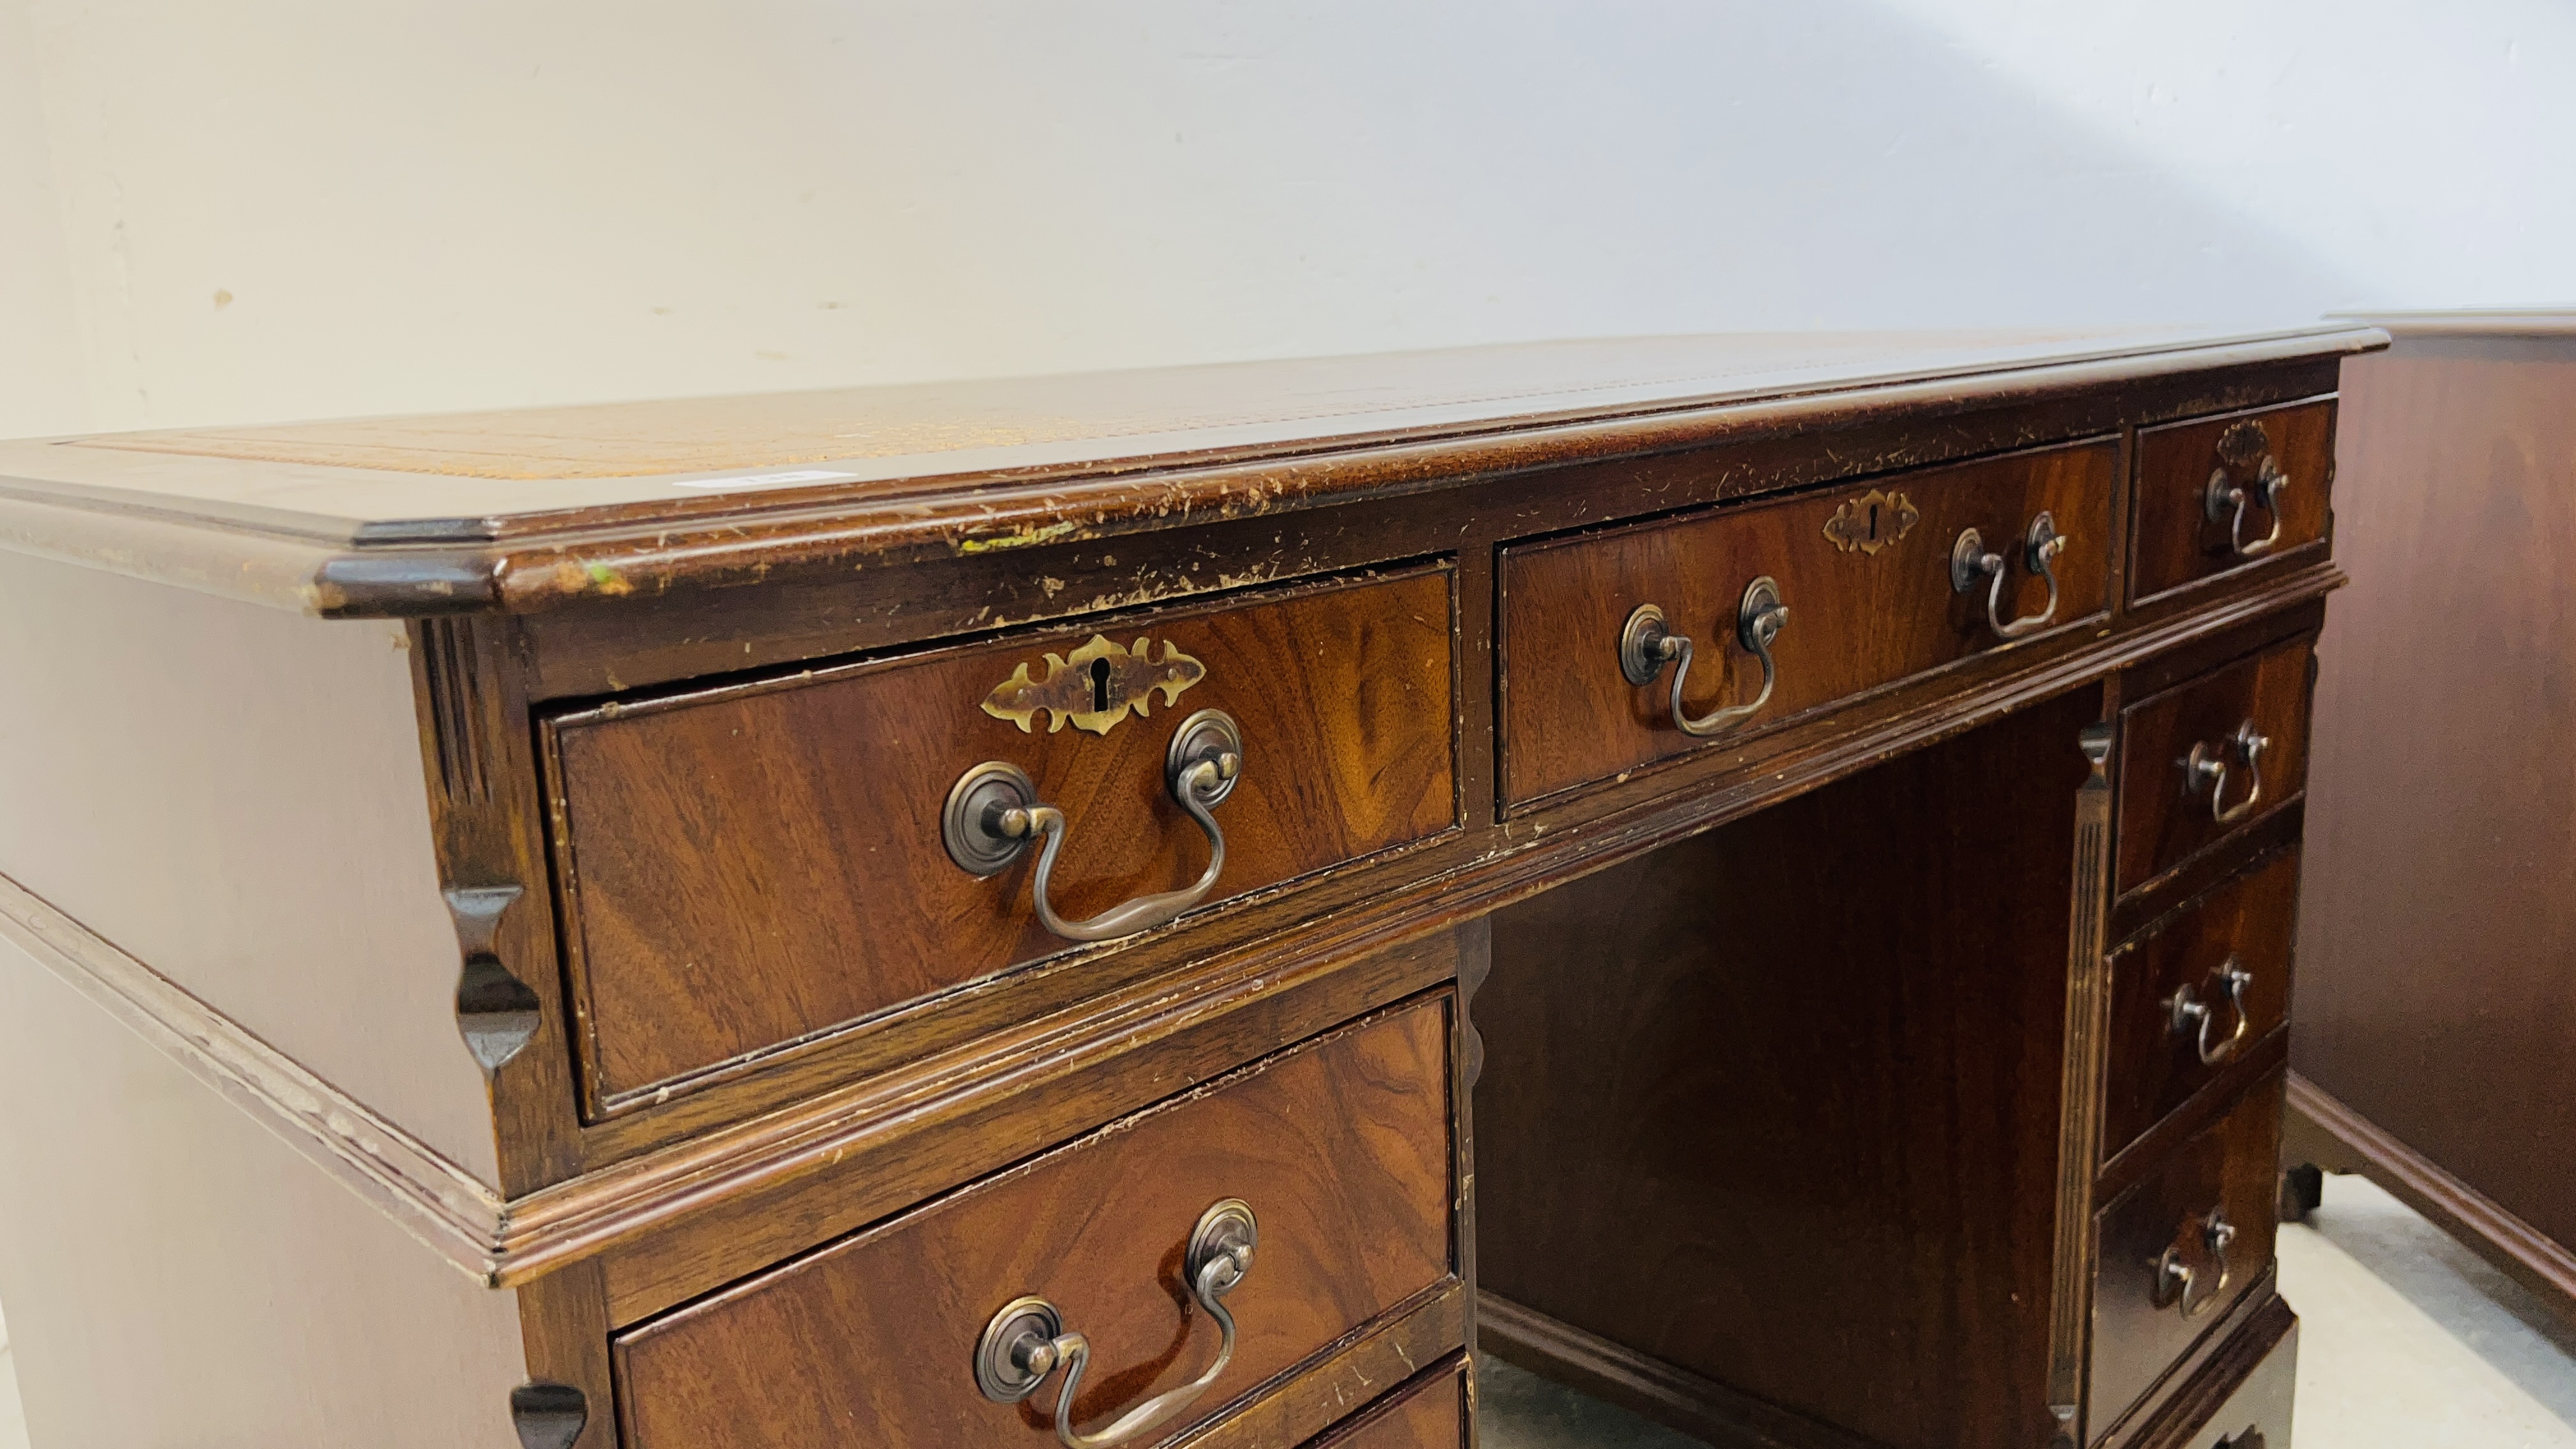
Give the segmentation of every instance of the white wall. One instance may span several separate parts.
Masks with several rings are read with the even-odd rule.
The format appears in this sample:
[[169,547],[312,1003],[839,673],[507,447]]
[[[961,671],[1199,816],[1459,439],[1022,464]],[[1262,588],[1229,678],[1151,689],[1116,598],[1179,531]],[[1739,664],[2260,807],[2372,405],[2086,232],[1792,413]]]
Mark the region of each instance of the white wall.
[[2576,10],[2558,0],[2060,0],[1481,0],[1480,4],[770,0],[707,4],[498,0],[0,0],[0,434],[997,374],[1562,336],[1752,328],[2305,318],[2332,307],[2576,299]]
[[39,91],[37,55],[21,0],[0,0],[0,437],[76,430],[90,425],[89,387],[74,307],[64,216],[51,182],[51,158]]

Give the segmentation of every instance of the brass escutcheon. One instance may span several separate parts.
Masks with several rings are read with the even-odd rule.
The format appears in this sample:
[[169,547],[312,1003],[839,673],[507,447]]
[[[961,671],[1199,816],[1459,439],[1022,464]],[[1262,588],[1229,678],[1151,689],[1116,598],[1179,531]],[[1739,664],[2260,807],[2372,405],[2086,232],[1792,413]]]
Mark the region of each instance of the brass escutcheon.
[[1012,675],[992,690],[980,707],[989,715],[1015,724],[1025,733],[1032,732],[1035,715],[1042,711],[1050,715],[1049,733],[1059,732],[1068,722],[1078,729],[1102,735],[1131,714],[1149,717],[1153,695],[1160,691],[1165,705],[1175,705],[1182,693],[1205,677],[1206,667],[1168,640],[1161,641],[1162,658],[1152,658],[1154,640],[1140,636],[1130,648],[1097,634],[1065,657],[1049,652],[1044,656],[1045,678],[1032,679],[1030,663],[1020,662]]
[[1873,555],[1897,542],[1920,520],[1920,511],[1900,492],[1892,493],[1874,489],[1857,498],[1843,501],[1822,528],[1825,535],[1840,551]]

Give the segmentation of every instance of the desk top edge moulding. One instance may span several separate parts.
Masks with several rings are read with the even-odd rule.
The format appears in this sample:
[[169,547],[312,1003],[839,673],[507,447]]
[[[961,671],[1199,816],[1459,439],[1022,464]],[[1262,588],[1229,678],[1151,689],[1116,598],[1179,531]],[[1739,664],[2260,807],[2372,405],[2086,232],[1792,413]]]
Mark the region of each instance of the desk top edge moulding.
[[0,1117],[0,1279],[39,1449],[244,1441],[597,1449],[812,1449],[866,1427],[891,1443],[1240,1446],[1473,1444],[1476,1354],[1498,1354],[1716,1443],[1838,1449],[2282,1449],[2297,1328],[2268,1266],[2316,638],[2330,592],[2339,370],[2389,334],[2339,322],[2308,327],[1667,337],[0,443]]
[[2091,384],[2371,349],[2385,337],[2362,323],[2263,331],[2192,329],[1726,334],[1505,345],[1354,357],[0,442],[0,546],[331,617],[532,610],[636,592],[772,578],[782,569],[999,549],[1384,495],[1506,468],[1640,453],[1866,412],[1940,409]]

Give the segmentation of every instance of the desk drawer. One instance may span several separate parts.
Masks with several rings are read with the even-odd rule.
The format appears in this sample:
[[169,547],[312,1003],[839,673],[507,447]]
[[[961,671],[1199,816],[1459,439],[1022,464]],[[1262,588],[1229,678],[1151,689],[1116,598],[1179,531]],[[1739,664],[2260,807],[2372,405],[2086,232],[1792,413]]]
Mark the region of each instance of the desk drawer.
[[1216,901],[1442,832],[1454,823],[1451,569],[1427,567],[1393,575],[1309,585],[1260,596],[583,710],[547,721],[558,872],[590,1112],[602,1116],[715,1066],[922,998],[1067,948],[1032,909],[1039,848],[1025,848],[986,878],[967,872],[943,842],[944,815],[955,783],[985,761],[1023,771],[1031,793],[1063,816],[1049,890],[1053,909],[1073,925],[1134,898],[1192,887],[1212,859],[1204,828],[1179,806],[1167,759],[1184,721],[1212,708],[1230,717],[1241,737],[1241,773],[1209,815],[1225,835],[1223,868],[1203,900]]
[[2277,1210],[2278,1150],[2284,1079],[2277,1071],[2252,1088],[2224,1117],[2181,1145],[2158,1172],[2111,1203],[2098,1218],[2090,1404],[2094,1423],[2114,1423],[2264,1273],[2272,1259]]
[[2122,946],[2112,957],[2112,999],[2103,1159],[2109,1161],[2204,1087],[2283,1022],[2288,1005],[2299,874],[2298,854],[2294,850],[2209,893],[2153,935]]
[[1150,1397],[1187,1385],[1215,1363],[1222,1335],[1182,1280],[1194,1227],[1213,1204],[1239,1199],[1258,1217],[1252,1267],[1219,1301],[1240,1328],[1235,1355],[1205,1392],[1144,1443],[1182,1431],[1452,1277],[1451,1005],[1445,993],[1287,1051],[1246,1071],[620,1335],[614,1345],[625,1449],[817,1449],[848,1444],[940,1446],[1051,1445],[1061,1367],[1018,1403],[993,1401],[978,1389],[978,1343],[1008,1304],[1042,1297],[1091,1348],[1073,1423],[1091,1433]]
[[2140,430],[2130,597],[2140,603],[2323,539],[2328,519],[2335,404],[2321,401]]
[[2123,710],[2118,882],[2122,892],[2143,884],[2233,831],[2260,818],[2303,789],[2308,724],[2312,638],[2303,636],[2245,658]]
[[[1902,475],[1873,484],[1505,549],[1499,608],[1503,770],[1507,800],[1518,804],[1777,723],[2000,645],[1989,612],[2024,636],[2098,615],[2105,605],[2115,447],[2105,441]],[[1676,727],[1670,696],[1676,664],[1623,647],[1643,606],[1659,610],[1665,629],[1692,642],[1681,708],[1712,735],[1700,737]],[[1788,617],[1766,641],[1775,668],[1769,697],[1732,722],[1712,722],[1712,712],[1760,699],[1766,676],[1755,650],[1756,581],[1767,579]],[[2052,589],[2032,568],[2024,540],[2044,512],[2064,544],[2047,563],[2058,584],[2049,624],[2021,627],[2044,613]],[[2001,593],[1975,568],[1954,580],[1953,545],[1972,527],[2002,565]]]

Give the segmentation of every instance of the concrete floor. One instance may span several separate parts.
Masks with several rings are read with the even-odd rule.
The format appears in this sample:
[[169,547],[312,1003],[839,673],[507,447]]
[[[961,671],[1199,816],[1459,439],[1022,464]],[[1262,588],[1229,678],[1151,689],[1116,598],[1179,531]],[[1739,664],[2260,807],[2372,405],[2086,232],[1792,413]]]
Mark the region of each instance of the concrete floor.
[[[2576,1449],[2576,1334],[2554,1323],[2530,1296],[2376,1187],[2356,1177],[2327,1180],[2324,1205],[2308,1225],[2284,1227],[2278,1246],[2282,1291],[2303,1319],[2295,1436],[2313,1449]],[[1488,1357],[1481,1363],[1484,1449],[1696,1449],[1697,1442]],[[0,1323],[0,1449],[28,1449],[4,1323]]]
[[2295,1437],[2316,1449],[2439,1449],[2474,1445],[2505,1449],[2576,1449],[2576,1333],[2555,1322],[2532,1295],[2368,1181],[2353,1177],[2329,1177],[2322,1206],[2306,1227],[2284,1228],[2279,1248],[2283,1294],[2303,1318]]

